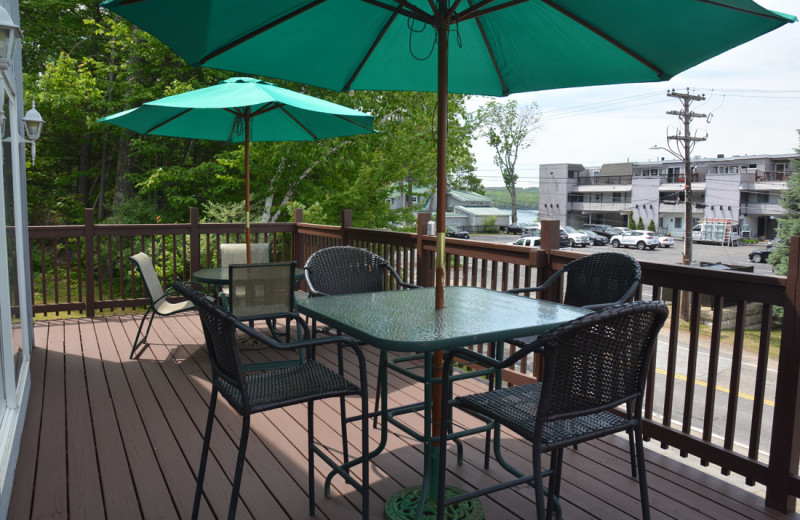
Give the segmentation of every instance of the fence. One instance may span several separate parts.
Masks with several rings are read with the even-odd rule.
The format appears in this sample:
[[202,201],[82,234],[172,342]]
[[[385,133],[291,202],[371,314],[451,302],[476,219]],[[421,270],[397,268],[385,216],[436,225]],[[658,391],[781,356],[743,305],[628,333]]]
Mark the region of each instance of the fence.
[[[642,262],[643,282],[637,298],[660,299],[667,288],[674,294],[689,292],[688,321],[681,321],[683,298],[671,298],[671,320],[663,332],[658,350],[663,363],[652,364],[645,402],[645,433],[649,438],[699,458],[703,464],[717,464],[723,473],[739,473],[751,484],[758,482],[767,485],[767,505],[782,510],[793,509],[800,487],[797,475],[800,441],[798,398],[800,394],[800,236],[792,239],[789,277],[780,277]],[[34,312],[48,317],[134,308],[145,304],[144,290],[126,257],[142,249],[153,257],[164,287],[176,279],[189,279],[195,270],[216,265],[220,243],[243,241],[244,225],[199,223],[197,210],[192,209],[189,224],[95,225],[89,209],[84,226],[31,227],[29,234],[33,268]],[[326,226],[304,223],[299,210],[293,223],[252,224],[254,242],[270,242],[272,259],[296,261],[300,266],[315,250],[344,243],[369,248],[388,259],[406,281],[432,286],[436,237],[425,234],[430,215],[420,215],[416,234],[352,228],[351,212],[343,212],[341,226]],[[479,286],[496,290],[535,285],[582,253],[454,239],[446,244],[446,284]],[[536,360],[525,360],[504,375],[508,384],[523,384],[537,379]],[[778,358],[770,357],[773,308],[785,308]],[[753,333],[745,330],[746,307],[751,301],[762,304],[761,328]],[[723,301],[733,304],[735,325],[730,339],[722,341]],[[711,324],[704,333],[700,325],[701,299],[711,301]],[[543,221],[543,234],[557,236],[558,221]],[[775,385],[768,384],[768,371],[777,368]],[[745,370],[753,370],[752,382],[745,387]],[[559,299],[557,288],[543,297]],[[722,427],[715,431],[715,423],[724,418]],[[751,334],[752,348],[745,345]]]

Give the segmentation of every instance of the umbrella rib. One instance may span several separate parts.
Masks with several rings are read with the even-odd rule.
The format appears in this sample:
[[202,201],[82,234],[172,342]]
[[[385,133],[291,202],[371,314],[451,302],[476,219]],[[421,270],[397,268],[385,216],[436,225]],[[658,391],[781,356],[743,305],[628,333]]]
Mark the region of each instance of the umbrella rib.
[[[499,80],[501,84],[502,90],[504,96],[509,94],[510,92],[505,82],[497,62],[496,57],[486,35],[482,22],[480,18],[476,18],[476,23],[479,29],[482,38],[485,44],[488,51],[494,68],[497,74]],[[486,1],[481,3],[487,3]]]
[[721,3],[717,1],[711,0],[696,0],[702,3],[705,3],[719,7],[725,8],[749,14],[763,17],[781,21],[786,19],[777,15],[776,15],[770,11],[769,13],[757,12],[738,7],[733,6]]
[[395,0],[398,5],[390,5],[378,0],[360,0],[364,3],[392,12],[396,14],[400,13],[407,17],[429,24],[433,24],[433,16],[421,9],[403,0]]
[[566,16],[602,38],[624,52],[650,69],[661,79],[669,79],[669,75],[652,63],[609,35],[597,28],[587,22],[551,0],[540,0],[545,4]]
[[367,126],[361,124],[346,117],[342,115],[337,114],[333,114],[337,117],[345,121],[370,132],[375,132],[373,129]]
[[473,5],[461,12],[455,15],[453,22],[460,22],[485,15],[497,11],[518,5],[524,3],[530,2],[532,0],[512,0],[495,6],[484,8],[486,6],[497,1],[495,0],[485,0]]
[[204,64],[208,61],[249,40],[277,26],[298,16],[324,2],[328,0],[315,0],[275,20],[268,24],[254,30],[198,60],[197,64]]
[[193,108],[189,108],[173,116],[153,127],[142,133],[146,135],[180,117],[189,112],[193,110]]
[[301,128],[316,141],[319,138],[315,135],[298,120],[290,113],[285,109],[285,106],[281,105],[279,108],[289,117]]
[[350,90],[352,84],[355,80],[378,45],[385,35],[389,28],[397,17],[399,12],[395,11],[383,27],[365,55],[358,65],[353,73],[344,85],[343,90]]

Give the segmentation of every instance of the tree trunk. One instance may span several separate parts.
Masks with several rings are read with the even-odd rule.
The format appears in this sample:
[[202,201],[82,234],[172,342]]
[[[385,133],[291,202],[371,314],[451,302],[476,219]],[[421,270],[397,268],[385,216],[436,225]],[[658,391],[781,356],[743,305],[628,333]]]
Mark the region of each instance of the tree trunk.
[[114,194],[112,206],[112,211],[117,206],[135,194],[134,187],[127,175],[130,170],[130,158],[129,154],[130,132],[126,130],[122,132],[119,142]]
[[108,172],[109,168],[108,131],[103,131],[101,160],[100,173],[100,182],[99,191],[97,199],[98,216],[98,220],[102,221],[105,217],[105,193],[107,186]]

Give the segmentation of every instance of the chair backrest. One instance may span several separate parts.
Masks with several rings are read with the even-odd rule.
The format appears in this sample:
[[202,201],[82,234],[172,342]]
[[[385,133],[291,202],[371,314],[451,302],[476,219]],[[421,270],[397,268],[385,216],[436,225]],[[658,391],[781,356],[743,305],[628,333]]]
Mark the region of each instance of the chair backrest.
[[194,303],[200,316],[214,376],[220,377],[237,390],[242,397],[241,402],[247,404],[247,397],[245,379],[236,338],[236,318],[206,298],[203,294],[186,284],[177,282],[172,285],[174,290]]
[[565,266],[563,270],[567,275],[567,281],[564,299],[564,304],[582,307],[601,304],[618,304],[630,301],[634,294],[641,280],[641,268],[638,262],[631,256],[623,253],[607,252],[593,254],[574,260]]
[[230,291],[229,296],[229,310],[241,320],[262,317],[267,315],[294,311],[294,282],[295,262],[280,262],[282,263],[240,264],[233,264],[229,266]]
[[546,422],[584,415],[610,409],[635,400],[636,409],[634,415],[638,417],[641,412],[642,396],[652,353],[658,334],[668,315],[667,305],[659,301],[638,301],[633,303],[612,307],[580,318],[542,335],[536,341],[544,356],[544,370],[538,414],[537,429]]
[[349,246],[335,246],[319,250],[310,256],[305,265],[306,279],[312,294],[317,293],[332,295],[382,291],[386,287],[388,262],[378,255],[368,250]]
[[[242,243],[226,243],[220,245],[220,267],[225,268],[232,264],[242,264],[247,263],[246,248],[246,244]],[[269,263],[269,243],[251,243],[251,263]]]
[[161,285],[153,264],[151,257],[143,252],[141,252],[128,258],[136,265],[136,266],[143,279],[146,291],[152,303],[162,297],[164,293],[163,287]]

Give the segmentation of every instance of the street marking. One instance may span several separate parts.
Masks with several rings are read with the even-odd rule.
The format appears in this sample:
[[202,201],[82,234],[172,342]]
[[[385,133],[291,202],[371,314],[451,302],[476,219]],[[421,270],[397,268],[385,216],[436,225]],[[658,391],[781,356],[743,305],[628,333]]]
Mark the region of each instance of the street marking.
[[[739,391],[738,396],[747,399],[753,401],[755,400],[754,396]],[[730,389],[720,386],[716,386],[716,390],[721,391],[725,393],[730,393]],[[775,407],[775,401],[765,399],[763,403],[768,406]],[[675,374],[675,378],[683,381],[687,381],[687,377],[683,375],[679,374]],[[695,383],[700,386],[707,387],[708,385],[706,381],[696,380]],[[663,375],[667,376],[667,371],[657,367],[656,372]]]

